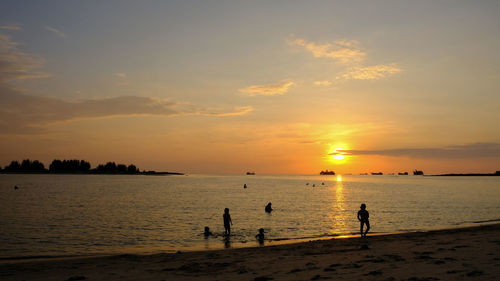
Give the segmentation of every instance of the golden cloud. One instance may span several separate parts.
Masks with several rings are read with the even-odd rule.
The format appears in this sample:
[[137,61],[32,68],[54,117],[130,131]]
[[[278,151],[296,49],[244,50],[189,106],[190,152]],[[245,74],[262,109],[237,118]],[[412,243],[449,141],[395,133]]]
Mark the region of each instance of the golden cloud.
[[258,85],[250,86],[245,88],[239,89],[239,92],[249,94],[250,96],[261,95],[282,95],[288,92],[289,88],[295,84],[293,81],[281,81],[283,82],[275,83],[276,84]]
[[325,80],[323,81],[316,81],[315,80],[314,85],[319,86],[325,86],[327,87],[332,85],[332,82]]
[[351,79],[362,80],[375,80],[380,79],[393,74],[397,73],[401,71],[395,64],[385,65],[381,64],[381,65],[368,66],[354,67],[349,70],[337,78],[342,78],[347,80]]
[[303,39],[297,38],[290,43],[293,45],[297,45],[303,47],[307,50],[312,53],[314,57],[319,58],[323,57],[332,59],[337,60],[343,63],[358,63],[364,60],[366,53],[360,50],[357,46],[357,41],[338,40],[333,43],[320,44]]

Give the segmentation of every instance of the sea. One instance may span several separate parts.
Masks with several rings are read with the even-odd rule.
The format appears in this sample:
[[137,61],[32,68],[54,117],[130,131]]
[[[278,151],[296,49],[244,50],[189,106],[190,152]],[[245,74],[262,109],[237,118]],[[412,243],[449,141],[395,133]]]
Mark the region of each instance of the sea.
[[[360,231],[356,213],[364,202],[370,215],[371,234],[432,230],[500,222],[500,177],[456,177],[373,175],[179,175],[163,176],[125,175],[0,174],[0,259],[138,253],[144,254],[199,250],[261,246],[254,237],[262,227],[265,232],[264,246],[308,240],[355,235]],[[223,214],[225,208],[229,208],[232,221],[231,236],[224,237]],[[208,237],[203,236],[204,226],[209,227],[213,235]],[[270,201],[274,210],[269,214],[263,210]]]

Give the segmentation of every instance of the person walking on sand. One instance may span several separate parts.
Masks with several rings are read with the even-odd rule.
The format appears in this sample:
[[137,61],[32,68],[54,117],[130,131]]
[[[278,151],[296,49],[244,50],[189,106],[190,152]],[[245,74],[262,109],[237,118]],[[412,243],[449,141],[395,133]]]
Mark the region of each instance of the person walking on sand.
[[[369,213],[366,209],[366,204],[362,203],[364,204],[361,204],[360,209],[357,214],[357,217],[360,222],[360,229],[361,237],[366,237],[367,234],[370,229],[369,214]],[[363,232],[363,228],[366,223],[366,229],[364,233]]]
[[225,231],[225,235],[230,235],[232,222],[229,212],[229,209],[227,208],[225,208],[223,216],[223,219]]

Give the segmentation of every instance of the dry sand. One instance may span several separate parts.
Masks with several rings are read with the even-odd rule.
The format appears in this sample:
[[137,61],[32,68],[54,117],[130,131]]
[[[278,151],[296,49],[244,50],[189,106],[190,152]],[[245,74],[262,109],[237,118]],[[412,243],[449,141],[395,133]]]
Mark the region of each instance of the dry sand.
[[468,228],[377,236],[362,238],[321,240],[295,244],[251,248],[150,255],[126,255],[84,258],[4,261],[0,261],[0,280],[175,280],[344,280],[481,280],[500,280],[500,224]]

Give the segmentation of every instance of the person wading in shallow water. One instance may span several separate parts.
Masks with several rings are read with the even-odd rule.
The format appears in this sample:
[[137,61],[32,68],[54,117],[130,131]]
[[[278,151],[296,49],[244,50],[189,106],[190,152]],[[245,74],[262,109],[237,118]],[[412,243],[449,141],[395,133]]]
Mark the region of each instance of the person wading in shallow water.
[[232,222],[229,212],[229,209],[227,208],[225,208],[223,216],[223,219],[225,231],[225,235],[230,235]]
[[[357,217],[360,222],[360,227],[361,237],[366,237],[367,234],[370,229],[369,214],[370,213],[366,210],[366,206],[363,202],[363,204],[361,204],[360,209],[357,214]],[[363,232],[363,227],[366,223],[366,229],[364,233]]]

